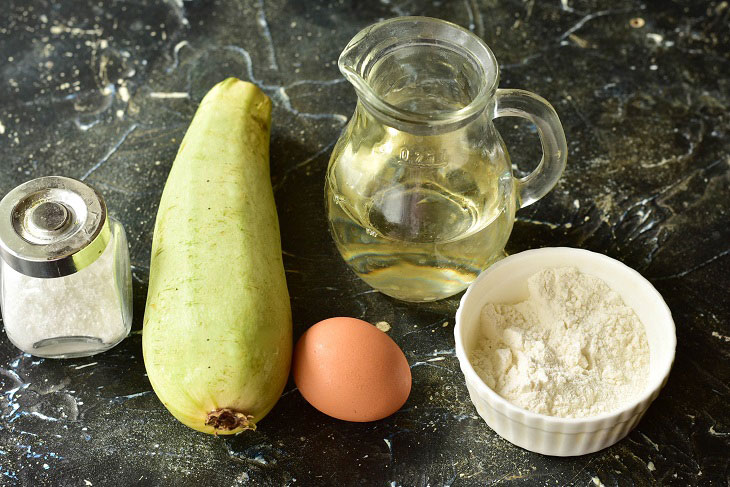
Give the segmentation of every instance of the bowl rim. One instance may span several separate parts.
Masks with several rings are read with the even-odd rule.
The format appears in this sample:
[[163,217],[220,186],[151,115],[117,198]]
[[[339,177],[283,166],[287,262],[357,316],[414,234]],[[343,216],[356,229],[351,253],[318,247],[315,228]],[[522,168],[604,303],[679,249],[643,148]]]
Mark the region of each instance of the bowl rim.
[[[460,301],[456,314],[454,332],[456,354],[466,381],[472,386],[476,388],[479,395],[501,407],[502,411],[494,409],[513,420],[517,420],[522,423],[530,422],[529,427],[551,432],[543,427],[549,424],[553,426],[588,426],[595,423],[601,423],[607,427],[628,420],[625,416],[627,412],[634,412],[631,416],[644,412],[636,410],[641,404],[651,400],[665,384],[675,359],[676,351],[676,327],[669,308],[661,295],[651,283],[637,271],[622,262],[603,254],[583,249],[571,247],[544,247],[519,252],[508,256],[483,271],[469,286]],[[667,338],[671,347],[669,359],[665,362],[656,365],[665,369],[656,379],[646,385],[642,393],[629,403],[618,409],[597,415],[577,418],[569,418],[547,415],[528,410],[512,403],[487,386],[473,367],[464,348],[462,332],[462,316],[465,304],[476,295],[474,290],[478,282],[482,281],[499,268],[511,265],[523,258],[535,253],[560,252],[580,254],[592,259],[597,259],[626,273],[638,282],[646,289],[648,298],[656,301],[661,311],[661,320],[666,323]],[[510,412],[519,413],[521,417],[516,419]],[[545,268],[554,267],[546,264]]]

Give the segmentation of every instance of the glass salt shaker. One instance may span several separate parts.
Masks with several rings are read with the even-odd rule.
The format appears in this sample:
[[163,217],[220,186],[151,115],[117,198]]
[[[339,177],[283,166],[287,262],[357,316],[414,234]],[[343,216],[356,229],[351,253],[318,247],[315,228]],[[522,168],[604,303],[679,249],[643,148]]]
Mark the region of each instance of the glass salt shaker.
[[0,202],[0,306],[6,333],[11,342],[21,350],[36,356],[58,358],[88,356],[110,349],[129,334],[132,318],[131,279],[128,244],[123,226],[108,214],[103,197],[94,189],[79,181],[67,177],[52,176],[35,179],[20,185],[7,194]]

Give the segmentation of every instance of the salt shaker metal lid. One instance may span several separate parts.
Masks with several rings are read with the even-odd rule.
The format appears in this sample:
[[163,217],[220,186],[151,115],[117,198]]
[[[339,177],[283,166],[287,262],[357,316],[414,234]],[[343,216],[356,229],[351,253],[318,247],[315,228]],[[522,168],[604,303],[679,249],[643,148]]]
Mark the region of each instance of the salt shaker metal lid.
[[0,255],[7,264],[18,272],[32,277],[47,278],[66,276],[81,270],[92,263],[101,255],[110,239],[110,230],[106,204],[98,191],[82,182],[71,178],[56,176],[48,176],[35,179],[22,184],[11,191],[0,200]]

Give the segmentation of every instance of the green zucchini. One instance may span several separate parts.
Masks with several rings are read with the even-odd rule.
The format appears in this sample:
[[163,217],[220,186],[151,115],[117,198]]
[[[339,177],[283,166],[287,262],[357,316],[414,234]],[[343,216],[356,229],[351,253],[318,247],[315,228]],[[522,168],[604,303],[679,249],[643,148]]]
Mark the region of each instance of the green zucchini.
[[292,329],[291,312],[282,259],[278,220],[269,173],[270,100],[256,85],[230,77],[213,87],[203,99],[183,139],[164,188],[156,218],[151,254],[149,286],[143,328],[143,354],[148,377],[157,396],[174,417],[193,429],[211,434],[233,434],[254,427],[278,401],[288,377],[292,350]]

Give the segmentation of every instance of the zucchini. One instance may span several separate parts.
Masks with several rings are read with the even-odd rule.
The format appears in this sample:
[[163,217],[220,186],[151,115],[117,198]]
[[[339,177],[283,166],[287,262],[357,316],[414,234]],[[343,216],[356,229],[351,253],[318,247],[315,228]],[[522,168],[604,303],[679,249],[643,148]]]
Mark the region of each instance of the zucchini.
[[269,172],[270,100],[256,85],[230,77],[213,87],[203,99],[183,139],[164,188],[156,218],[151,254],[149,286],[143,328],[143,355],[148,377],[157,396],[174,417],[195,430],[215,434],[231,434],[254,428],[276,403],[287,381],[292,354],[292,329],[291,312],[282,259],[278,221]]

